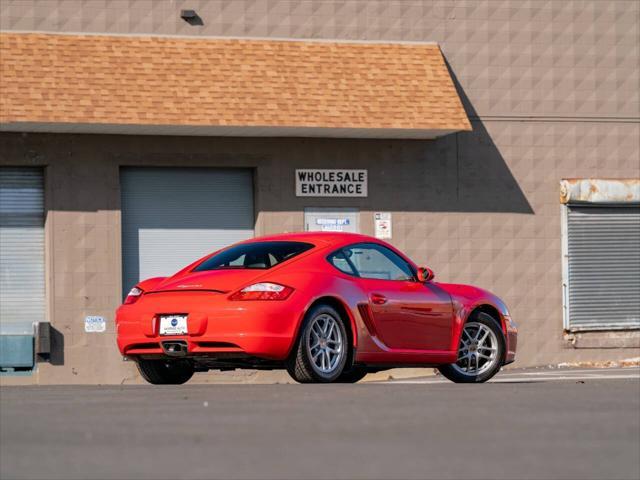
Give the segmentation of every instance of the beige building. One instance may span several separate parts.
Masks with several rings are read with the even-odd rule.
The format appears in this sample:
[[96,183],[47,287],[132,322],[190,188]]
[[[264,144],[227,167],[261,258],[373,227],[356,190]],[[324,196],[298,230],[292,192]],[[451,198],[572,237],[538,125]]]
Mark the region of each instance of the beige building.
[[[137,279],[171,272],[215,248],[259,234],[333,228],[386,236],[376,218],[390,218],[390,242],[433,269],[441,281],[477,284],[505,299],[520,330],[517,367],[566,362],[618,360],[640,356],[640,12],[638,2],[402,1],[259,1],[184,2],[162,1],[6,1],[0,2],[0,371],[2,383],[116,383],[137,381],[134,367],[121,359],[115,344],[114,311]],[[322,176],[322,170],[365,171],[365,180],[336,187]],[[320,176],[305,187],[300,170]]]

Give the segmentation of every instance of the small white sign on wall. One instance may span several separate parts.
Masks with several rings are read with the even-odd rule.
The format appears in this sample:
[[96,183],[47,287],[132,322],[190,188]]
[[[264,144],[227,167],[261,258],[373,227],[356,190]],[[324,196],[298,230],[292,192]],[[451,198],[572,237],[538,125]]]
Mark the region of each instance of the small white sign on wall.
[[321,207],[305,207],[304,214],[305,231],[343,232],[358,233],[359,229],[358,226],[359,212],[357,208]]
[[325,231],[342,232],[349,228],[350,222],[350,218],[316,218],[316,224],[319,228],[320,231]]
[[296,169],[295,173],[296,181],[296,196],[301,197],[367,197],[368,193],[367,188],[367,169]]
[[390,212],[376,212],[374,215],[375,233],[375,237],[381,239],[388,239],[392,238],[392,218]]
[[85,316],[85,332],[92,333],[101,333],[106,331],[106,319],[101,316]]

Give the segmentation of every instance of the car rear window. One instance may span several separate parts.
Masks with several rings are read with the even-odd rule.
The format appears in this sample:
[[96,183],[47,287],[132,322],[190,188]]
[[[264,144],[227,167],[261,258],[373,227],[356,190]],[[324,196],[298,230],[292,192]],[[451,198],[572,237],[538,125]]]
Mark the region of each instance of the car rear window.
[[197,266],[193,271],[203,271],[225,269],[269,269],[306,251],[314,247],[314,245],[302,242],[282,241],[273,241],[271,242],[260,242],[240,244],[229,248],[208,259]]

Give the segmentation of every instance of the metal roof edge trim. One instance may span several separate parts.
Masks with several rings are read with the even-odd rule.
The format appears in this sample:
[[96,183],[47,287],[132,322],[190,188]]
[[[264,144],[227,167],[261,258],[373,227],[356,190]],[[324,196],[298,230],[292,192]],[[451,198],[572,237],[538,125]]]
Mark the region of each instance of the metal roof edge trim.
[[384,139],[429,140],[465,130],[449,129],[360,128],[305,127],[289,126],[223,126],[177,125],[109,124],[89,123],[24,122],[0,123],[0,132],[91,134],[130,135],[191,136],[227,136],[250,137],[304,137],[327,138]]

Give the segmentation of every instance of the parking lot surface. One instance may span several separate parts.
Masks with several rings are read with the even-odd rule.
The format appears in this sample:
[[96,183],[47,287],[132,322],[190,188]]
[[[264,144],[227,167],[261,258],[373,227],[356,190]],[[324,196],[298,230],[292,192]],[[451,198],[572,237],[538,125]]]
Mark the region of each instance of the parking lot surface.
[[187,385],[176,387],[112,386],[1,387],[0,392],[0,479],[25,478],[123,478],[176,479],[216,478],[233,479],[264,478],[345,479],[359,478],[624,479],[640,479],[640,368],[598,370],[539,370],[506,372],[484,385],[455,385],[435,377],[353,385]]

